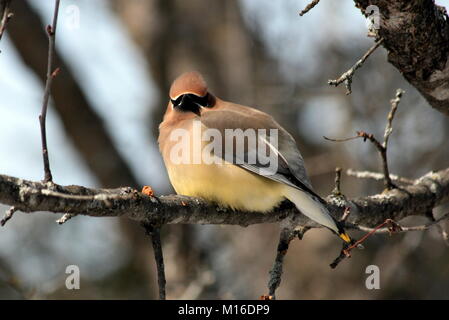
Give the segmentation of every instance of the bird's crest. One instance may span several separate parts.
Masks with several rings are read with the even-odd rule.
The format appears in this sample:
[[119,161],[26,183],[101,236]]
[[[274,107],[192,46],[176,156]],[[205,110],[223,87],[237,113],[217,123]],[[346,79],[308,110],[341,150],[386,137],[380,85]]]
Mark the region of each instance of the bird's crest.
[[190,71],[192,72],[187,72],[182,74],[177,78],[173,82],[170,89],[170,98],[173,100],[177,99],[180,95],[187,94],[193,94],[202,97],[206,95],[208,90],[207,85],[201,74],[195,71]]

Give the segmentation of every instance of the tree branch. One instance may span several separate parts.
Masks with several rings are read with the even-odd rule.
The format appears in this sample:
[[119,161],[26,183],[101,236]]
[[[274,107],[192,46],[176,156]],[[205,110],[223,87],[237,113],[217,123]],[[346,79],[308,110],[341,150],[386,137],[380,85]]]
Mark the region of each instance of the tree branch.
[[0,221],[0,226],[4,226],[8,220],[9,221],[12,218],[14,214],[17,210],[14,206],[11,206],[6,212],[4,216]]
[[361,9],[363,14],[367,15],[366,8],[372,5],[379,7],[380,22],[378,34],[383,40],[383,46],[387,49],[389,62],[397,68],[401,73],[424,97],[432,107],[449,117],[449,19],[444,7],[436,6],[433,0],[354,0],[357,7]]
[[272,268],[269,273],[270,277],[269,276],[268,288],[269,292],[267,298],[271,300],[271,299],[275,299],[275,293],[277,289],[280,285],[283,271],[283,266],[284,258],[288,250],[290,242],[295,236],[294,229],[294,225],[289,224],[291,225],[283,227],[282,226],[280,234],[276,257]]
[[342,196],[341,187],[341,175],[342,169],[339,167],[338,166],[335,170],[335,186],[333,190],[332,191],[332,195],[337,196]]
[[352,79],[354,75],[356,70],[363,66],[364,63],[368,58],[380,45],[383,41],[383,39],[380,39],[348,70],[341,75],[338,79],[332,80],[328,80],[328,84],[330,85],[337,86],[341,84],[342,83],[344,83],[346,87],[346,95],[348,95],[352,93]]
[[[409,232],[412,231],[424,231],[428,229],[433,226],[438,225],[441,221],[449,219],[449,213],[447,213],[437,219],[434,219],[430,222],[426,224],[416,226],[412,226],[406,227],[398,224],[399,228],[395,229],[395,233]],[[373,232],[373,231],[378,234],[381,233],[391,233],[391,229],[389,228],[377,228],[379,229],[365,227],[361,226],[355,226],[352,228],[367,232]]]
[[[352,176],[361,179],[368,179],[379,180],[384,180],[385,177],[383,173],[374,172],[366,171],[357,171],[352,169],[348,169],[347,168],[346,173],[348,176]],[[390,174],[390,179],[393,181],[402,183],[407,184],[413,184],[414,180],[398,176],[399,175]]]
[[42,106],[41,114],[39,115],[39,119],[41,130],[42,153],[43,157],[44,171],[44,181],[47,182],[52,181],[52,176],[49,163],[48,151],[46,135],[46,117],[51,88],[52,81],[56,76],[60,69],[56,69],[53,71],[54,58],[55,46],[55,39],[60,0],[55,0],[54,12],[52,25],[48,25],[46,30],[47,32],[49,44],[48,54],[47,71],[47,75]]
[[[265,299],[274,299],[276,290],[280,285],[283,268],[283,263],[290,241],[297,235],[301,238],[305,230],[321,226],[299,214],[292,203],[286,201],[269,213],[248,212],[234,211],[200,199],[182,196],[163,196],[158,198],[146,195],[128,187],[113,189],[95,189],[78,186],[61,186],[53,183],[33,182],[3,175],[0,175],[0,203],[12,205],[14,209],[26,212],[46,211],[55,212],[71,212],[70,216],[77,214],[97,217],[114,216],[126,216],[145,225],[157,226],[164,224],[224,224],[246,226],[253,224],[282,222],[280,237],[276,258],[271,271],[268,286],[269,292]],[[396,188],[377,195],[348,200],[344,197],[332,195],[328,197],[328,209],[336,218],[341,217],[347,228],[366,230],[390,220],[399,221],[407,216],[416,215],[426,216],[437,206],[449,201],[449,167],[447,169],[425,175],[404,188]],[[157,266],[160,299],[165,299],[165,276],[162,249],[159,236],[158,232],[150,232]],[[400,231],[411,231],[424,230],[446,218],[446,215],[427,225],[412,227],[405,227]],[[330,266],[334,269],[348,254],[348,248],[344,247],[340,255]],[[383,228],[375,231],[383,232]],[[300,230],[296,233],[295,228]]]
[[405,92],[401,89],[397,89],[396,92],[395,98],[391,100],[391,109],[387,117],[387,123],[384,134],[384,139],[382,144],[375,138],[373,134],[370,134],[364,131],[357,131],[356,133],[357,135],[353,137],[341,139],[332,139],[324,136],[325,139],[330,141],[337,142],[343,142],[359,138],[363,138],[363,141],[369,140],[376,148],[380,155],[382,162],[382,167],[384,175],[384,185],[387,190],[393,189],[395,187],[390,176],[387,157],[388,140],[392,132],[392,123],[403,94]]
[[308,12],[316,6],[320,1],[321,0],[312,0],[304,9],[300,11],[299,15],[302,16]]
[[[65,186],[25,180],[0,174],[0,203],[13,206],[18,210],[25,212],[47,211],[57,213],[67,213],[98,217],[125,216],[133,220],[155,224],[224,224],[245,226],[262,223],[275,223],[294,216],[298,225],[308,227],[319,227],[316,223],[301,215],[297,215],[297,210],[293,204],[287,201],[281,203],[279,207],[268,213],[234,211],[200,199],[177,195],[162,196],[157,198],[147,196],[134,189],[127,187],[115,189],[97,189],[78,186]],[[390,190],[377,195],[348,200],[332,196],[328,196],[328,209],[336,218],[341,217],[347,207],[351,207],[351,215],[346,221],[356,225],[368,227],[376,226],[389,218],[398,221],[405,217],[412,215],[425,215],[435,207],[449,201],[449,168],[440,171],[429,173],[414,181],[414,184]]]
[[159,226],[147,223],[142,223],[142,225],[145,229],[147,234],[151,237],[154,255],[155,260],[157,269],[158,280],[159,294],[159,300],[166,300],[166,284],[165,271],[162,246],[160,234],[161,226]]

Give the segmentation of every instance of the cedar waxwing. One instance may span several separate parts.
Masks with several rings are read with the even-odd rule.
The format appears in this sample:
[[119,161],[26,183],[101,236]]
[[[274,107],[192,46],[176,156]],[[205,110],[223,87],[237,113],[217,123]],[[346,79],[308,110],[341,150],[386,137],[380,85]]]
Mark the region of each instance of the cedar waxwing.
[[[314,192],[305,170],[303,159],[292,136],[269,115],[256,109],[221,100],[210,93],[202,76],[197,71],[181,74],[173,83],[170,90],[170,100],[162,122],[159,127],[159,146],[171,183],[178,194],[202,198],[231,208],[251,211],[268,212],[286,199],[294,203],[299,211],[311,219],[328,228],[349,244],[351,239],[343,229],[340,223],[331,216],[325,206],[326,202]],[[255,144],[248,143],[250,134],[244,136],[245,140],[242,148],[238,149],[234,144],[239,137],[233,136],[231,141],[225,138],[230,132],[238,131],[242,133],[257,131]],[[211,135],[220,143],[232,141],[232,148],[223,149],[206,147]],[[271,160],[275,160],[274,170],[267,169],[267,164],[261,161],[260,154],[271,151]],[[203,155],[210,156],[208,161],[202,161]],[[209,132],[209,139],[203,137],[205,132]],[[271,136],[263,136],[268,130]],[[180,151],[184,152],[180,160]],[[199,129],[201,134],[195,134]]]

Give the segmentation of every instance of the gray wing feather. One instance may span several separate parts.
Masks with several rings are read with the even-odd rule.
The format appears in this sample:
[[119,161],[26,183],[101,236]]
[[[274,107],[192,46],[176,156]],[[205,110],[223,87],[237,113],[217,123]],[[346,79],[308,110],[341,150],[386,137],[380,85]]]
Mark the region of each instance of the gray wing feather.
[[[240,129],[245,130],[249,128],[256,129],[262,128],[267,129],[278,129],[278,166],[277,171],[273,174],[268,174],[264,173],[264,166],[258,162],[249,164],[243,159],[237,159],[233,153],[234,164],[254,173],[301,190],[307,193],[320,202],[325,202],[322,198],[314,192],[304,166],[304,161],[293,137],[270,116],[258,110],[233,104],[229,104],[227,109],[201,113],[201,120],[206,127],[219,129],[223,133],[225,129]],[[245,150],[245,157],[252,154],[257,153],[257,150]],[[259,139],[259,143],[266,143]],[[224,151],[222,157],[226,157]]]

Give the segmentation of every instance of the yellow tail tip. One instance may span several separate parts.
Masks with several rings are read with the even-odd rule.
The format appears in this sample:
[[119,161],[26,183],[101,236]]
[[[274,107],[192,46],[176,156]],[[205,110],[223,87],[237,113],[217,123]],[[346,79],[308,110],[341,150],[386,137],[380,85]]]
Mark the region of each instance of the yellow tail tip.
[[341,239],[348,243],[351,243],[352,240],[351,240],[350,236],[346,233],[340,233],[339,236]]

